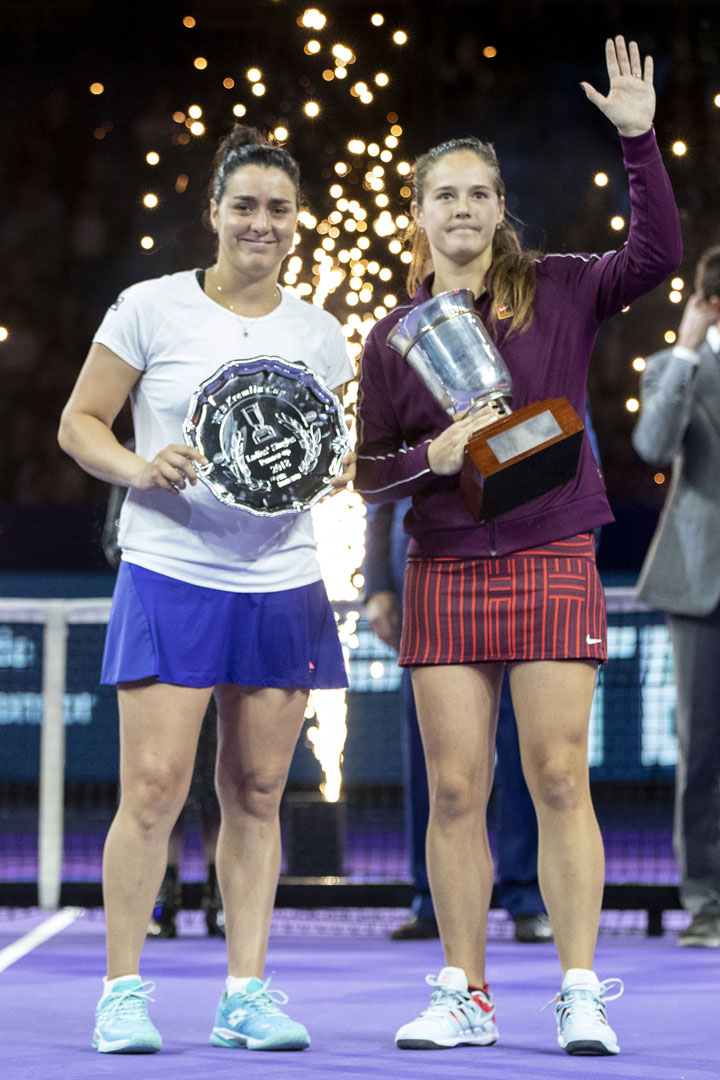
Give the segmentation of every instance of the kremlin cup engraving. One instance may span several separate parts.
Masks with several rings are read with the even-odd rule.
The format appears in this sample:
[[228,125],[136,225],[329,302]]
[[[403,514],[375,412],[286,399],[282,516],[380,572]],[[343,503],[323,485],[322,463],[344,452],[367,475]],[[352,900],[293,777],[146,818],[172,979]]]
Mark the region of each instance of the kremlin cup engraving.
[[489,403],[495,403],[500,412],[507,412],[512,398],[512,381],[509,371],[474,307],[473,292],[467,288],[444,292],[409,310],[388,335],[387,344],[401,353],[445,411],[452,416],[469,409],[473,410]]
[[301,513],[312,506],[332,490],[329,480],[343,472],[342,460],[350,447],[341,403],[310,368],[272,356],[264,356],[228,362],[200,385],[192,398],[183,428],[184,441],[208,457],[208,466],[196,466],[199,477],[222,503],[262,516]]

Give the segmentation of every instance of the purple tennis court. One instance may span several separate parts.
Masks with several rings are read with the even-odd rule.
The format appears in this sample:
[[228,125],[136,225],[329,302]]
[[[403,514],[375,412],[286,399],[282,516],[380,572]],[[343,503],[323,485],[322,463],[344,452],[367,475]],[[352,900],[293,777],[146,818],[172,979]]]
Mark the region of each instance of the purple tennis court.
[[[445,1052],[413,1052],[394,1049],[393,1032],[428,1004],[424,975],[443,966],[439,942],[389,942],[386,934],[403,913],[384,909],[316,912],[276,911],[266,969],[289,995],[293,1015],[307,1024],[313,1041],[309,1050],[298,1053],[223,1052],[208,1045],[211,1022],[225,973],[224,942],[205,937],[200,913],[184,912],[176,940],[147,942],[142,976],[156,983],[152,1015],[164,1037],[164,1051],[151,1057],[99,1057],[90,1047],[94,1008],[103,971],[104,918],[99,910],[88,911],[0,972],[2,1008],[3,1075],[14,1080],[32,1080],[49,1069],[63,1080],[110,1076],[181,1080],[208,1077],[314,1076],[386,1078],[484,1075],[493,1078],[538,1078],[614,1076],[615,1080],[695,1080],[718,1076],[720,1065],[716,1031],[719,956],[715,950],[676,948],[674,933],[648,939],[629,913],[603,922],[595,965],[601,978],[620,977],[625,983],[625,995],[610,1006],[610,1018],[619,1035],[622,1053],[616,1058],[567,1057],[556,1045],[553,1009],[540,1010],[558,989],[558,965],[554,947],[518,945],[506,935],[506,916],[492,912],[488,974],[498,1007],[499,1040],[494,1047],[464,1047]],[[47,915],[31,910],[0,913],[0,967],[14,942],[46,923]],[[687,917],[666,913],[668,931]]]

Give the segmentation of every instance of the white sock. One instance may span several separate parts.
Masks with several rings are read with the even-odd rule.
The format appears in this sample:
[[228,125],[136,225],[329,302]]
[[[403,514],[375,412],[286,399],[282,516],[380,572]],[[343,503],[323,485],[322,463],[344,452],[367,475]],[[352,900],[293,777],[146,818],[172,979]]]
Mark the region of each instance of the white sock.
[[249,977],[239,978],[241,977],[228,976],[226,980],[226,990],[229,996],[239,993],[246,993],[249,982],[256,977]]
[[125,975],[109,979],[105,976],[103,979],[103,990],[102,999],[112,993],[117,982],[126,979],[133,978],[140,979],[139,973],[132,973],[134,974]]
[[576,968],[570,969],[566,972],[562,983],[563,989],[570,985],[586,987],[593,990],[598,984],[599,980],[593,969],[580,969]]

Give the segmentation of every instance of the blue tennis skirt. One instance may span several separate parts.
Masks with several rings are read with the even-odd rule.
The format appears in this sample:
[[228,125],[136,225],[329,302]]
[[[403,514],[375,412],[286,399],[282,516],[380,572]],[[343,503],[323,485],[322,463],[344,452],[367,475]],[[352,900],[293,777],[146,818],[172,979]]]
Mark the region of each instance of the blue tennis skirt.
[[333,612],[322,581],[292,589],[265,593],[236,593],[193,585],[123,561],[118,572],[106,637],[101,678],[104,685],[156,677],[161,682],[198,688],[228,683],[248,686],[320,689],[347,687],[347,676]]

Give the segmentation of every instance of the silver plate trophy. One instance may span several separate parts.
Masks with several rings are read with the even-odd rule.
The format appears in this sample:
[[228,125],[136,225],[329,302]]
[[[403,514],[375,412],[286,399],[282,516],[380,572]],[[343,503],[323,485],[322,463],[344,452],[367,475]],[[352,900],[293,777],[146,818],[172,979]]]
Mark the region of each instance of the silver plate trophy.
[[554,398],[511,411],[512,385],[511,375],[475,308],[472,290],[460,289],[441,293],[409,310],[388,335],[387,343],[405,358],[443,409],[453,418],[491,403],[499,414],[497,421],[471,434],[466,447],[459,485],[468,510],[475,520],[483,523],[575,478],[583,435],[583,426],[566,398]]
[[262,516],[298,513],[308,509],[333,489],[329,478],[342,474],[342,459],[350,447],[341,403],[310,368],[272,356],[228,362],[200,385],[191,400],[183,431],[185,442],[201,451],[209,460],[208,466],[196,466],[199,477],[222,503]]
[[512,394],[512,381],[509,371],[474,307],[474,298],[471,289],[458,289],[441,293],[413,308],[398,322],[388,336],[387,343],[401,353],[442,407],[452,416],[469,409],[473,410],[492,402],[501,413],[508,412]]

